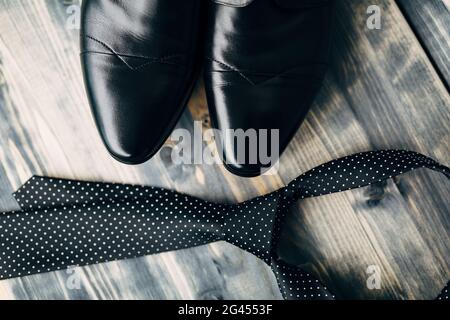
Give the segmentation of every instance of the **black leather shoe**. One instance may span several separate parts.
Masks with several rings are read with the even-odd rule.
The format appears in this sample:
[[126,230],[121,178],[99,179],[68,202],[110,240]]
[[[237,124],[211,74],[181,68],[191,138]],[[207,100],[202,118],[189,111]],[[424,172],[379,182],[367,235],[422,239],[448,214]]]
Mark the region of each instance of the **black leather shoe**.
[[[246,177],[258,176],[275,163],[262,161],[260,156],[265,154],[264,147],[270,151],[268,155],[282,153],[304,119],[321,85],[326,71],[329,58],[333,4],[333,0],[210,0],[205,49],[206,62],[204,75],[208,101],[213,124],[226,138],[223,147],[223,159],[226,167],[235,174]],[[264,129],[279,130],[279,148],[258,136],[258,142],[248,140],[244,148],[240,147],[229,129],[257,130]],[[257,161],[248,155],[256,145],[258,150]],[[237,154],[245,148],[246,155]]]
[[112,156],[122,162],[129,164],[138,164],[146,161],[156,153],[170,134],[182,112],[192,90],[199,67],[199,37],[202,13],[203,0],[135,0],[129,1],[107,0],[85,0],[82,7],[81,55],[86,88],[96,123],[105,144]]

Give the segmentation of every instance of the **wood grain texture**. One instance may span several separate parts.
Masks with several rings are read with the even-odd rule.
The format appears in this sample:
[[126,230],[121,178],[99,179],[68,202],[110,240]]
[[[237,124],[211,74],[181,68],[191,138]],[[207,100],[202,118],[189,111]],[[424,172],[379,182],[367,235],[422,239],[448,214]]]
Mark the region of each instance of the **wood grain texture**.
[[450,88],[450,1],[446,0],[430,0],[426,1],[414,0],[397,0],[399,5],[430,58],[435,65],[448,89]]
[[[282,166],[282,175],[291,178],[290,172],[303,171],[319,163],[319,158],[326,160],[354,152],[372,149],[399,148],[420,151],[448,163],[450,98],[449,94],[396,4],[389,1],[377,1],[382,13],[382,29],[372,31],[364,27],[366,9],[374,1],[339,1],[337,10],[336,37],[332,68],[321,96],[319,96],[307,122],[300,130],[288,156],[294,170],[287,165]],[[284,254],[299,262],[319,261],[310,267],[321,274],[325,283],[329,283],[339,295],[348,298],[397,298],[432,298],[449,276],[448,207],[449,191],[448,182],[428,173],[422,173],[429,178],[415,179],[414,175],[401,176],[395,185],[389,184],[302,202],[298,213],[292,215],[293,219],[285,233],[285,241],[293,246]],[[378,265],[387,279],[382,290],[368,290],[364,280],[367,276],[366,271],[369,265]],[[292,247],[301,248],[295,252]]]
[[[214,201],[237,202],[277,189],[301,173],[328,160],[356,152],[381,148],[404,148],[417,150],[449,164],[450,96],[424,49],[394,0],[338,0],[335,47],[331,70],[310,114],[282,158],[279,174],[252,179],[239,178],[228,173],[220,166],[175,165],[168,156],[174,144],[168,143],[155,158],[143,165],[131,167],[120,164],[111,159],[104,149],[93,124],[83,88],[78,52],[78,31],[66,29],[68,5],[76,2],[56,0],[0,0],[0,211],[17,208],[10,194],[33,174],[43,174],[57,177],[144,184],[162,186]],[[450,276],[449,211],[450,188],[444,178],[432,173],[419,171],[381,185],[302,202],[292,210],[283,237],[282,255],[309,268],[339,295],[346,298],[433,298]],[[81,290],[68,290],[66,283],[69,275],[62,271],[0,282],[0,299],[279,299],[280,295],[272,273],[261,261],[231,245],[220,242],[211,245],[153,256],[80,268]],[[192,130],[194,119],[203,121],[205,127],[210,126],[201,82],[178,126]],[[366,8],[377,3],[382,9],[383,29],[371,31],[366,28]],[[367,268],[375,264],[381,269],[382,289],[367,290]]]

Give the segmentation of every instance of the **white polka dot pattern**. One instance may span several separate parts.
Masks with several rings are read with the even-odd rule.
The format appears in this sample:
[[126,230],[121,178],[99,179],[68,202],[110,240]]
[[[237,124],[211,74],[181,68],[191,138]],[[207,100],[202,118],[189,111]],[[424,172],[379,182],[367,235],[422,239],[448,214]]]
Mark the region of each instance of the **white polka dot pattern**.
[[449,296],[450,280],[447,284],[447,286],[445,287],[437,298],[436,300],[444,301],[448,301],[449,300]]
[[288,264],[278,258],[274,257],[271,264],[272,269],[276,277],[280,290],[282,293],[284,298],[288,300],[334,300],[335,296],[330,293],[327,288],[323,285],[314,277],[300,268]]
[[0,220],[0,279],[61,269],[71,265],[83,265],[134,257],[197,246],[221,240],[221,226],[226,206],[211,203],[164,189],[114,184],[84,182],[37,177],[33,177],[13,195],[25,211],[5,214]]
[[235,205],[216,204],[160,188],[33,177],[14,194],[23,211],[0,214],[0,279],[16,277],[57,270],[76,265],[81,266],[193,247],[221,240],[231,243],[265,261],[274,271],[284,299],[334,299],[333,295],[316,279],[299,268],[288,264],[277,257],[277,247],[285,216],[291,206],[298,200],[361,187],[422,167],[426,167],[441,172],[450,178],[449,169],[422,155],[412,152],[391,150],[363,153],[339,159],[320,166],[297,178],[285,188],[270,194]]

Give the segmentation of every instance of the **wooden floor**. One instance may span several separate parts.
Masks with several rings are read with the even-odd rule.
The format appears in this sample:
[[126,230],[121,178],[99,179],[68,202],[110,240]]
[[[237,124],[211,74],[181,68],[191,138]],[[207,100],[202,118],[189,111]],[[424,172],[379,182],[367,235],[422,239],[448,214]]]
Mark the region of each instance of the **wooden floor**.
[[[68,178],[145,184],[162,186],[211,200],[237,202],[275,190],[310,168],[334,158],[361,151],[386,148],[404,148],[421,152],[449,165],[450,129],[450,48],[450,10],[442,0],[338,0],[334,51],[331,70],[311,112],[283,157],[279,174],[253,179],[241,179],[230,174],[219,166],[180,166],[170,162],[170,144],[148,163],[135,167],[121,165],[110,158],[103,147],[92,121],[83,86],[79,62],[78,31],[67,29],[68,7],[77,1],[49,0],[0,0],[0,211],[17,209],[11,193],[34,174]],[[340,297],[352,299],[432,299],[450,278],[449,206],[450,185],[440,174],[418,171],[376,186],[301,202],[291,214],[280,251],[288,259],[302,264],[316,274]],[[198,248],[81,268],[81,289],[72,291],[65,286],[69,275],[63,271],[0,282],[0,299],[281,299],[273,274],[261,261],[226,243],[216,243]],[[200,119],[209,125],[203,90],[200,85],[178,126],[192,129],[192,119]],[[381,6],[382,30],[368,30],[366,9],[373,4]],[[377,266],[381,273],[381,290],[369,290],[366,284],[369,266]]]

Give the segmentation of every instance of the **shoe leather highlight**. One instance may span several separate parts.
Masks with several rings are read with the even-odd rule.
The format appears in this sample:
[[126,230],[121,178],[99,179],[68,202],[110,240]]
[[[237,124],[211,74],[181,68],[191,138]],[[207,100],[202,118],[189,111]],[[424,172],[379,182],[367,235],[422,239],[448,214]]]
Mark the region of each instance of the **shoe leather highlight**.
[[98,129],[108,150],[115,159],[128,164],[138,164],[146,161],[156,153],[168,137],[182,112],[191,92],[199,67],[199,38],[202,13],[203,0],[138,0],[128,1],[106,0],[83,0],[81,35],[81,57],[86,88],[89,100]]
[[[329,59],[331,36],[331,26],[333,11],[333,1],[313,0],[254,0],[241,7],[217,3],[226,1],[209,1],[205,51],[205,86],[213,125],[225,135],[229,129],[257,129],[279,130],[279,153],[283,152],[305,117],[323,81]],[[268,167],[263,163],[238,162],[237,148],[226,143],[222,146],[224,164],[231,172],[246,177],[258,176]],[[276,152],[268,145],[270,152]]]

